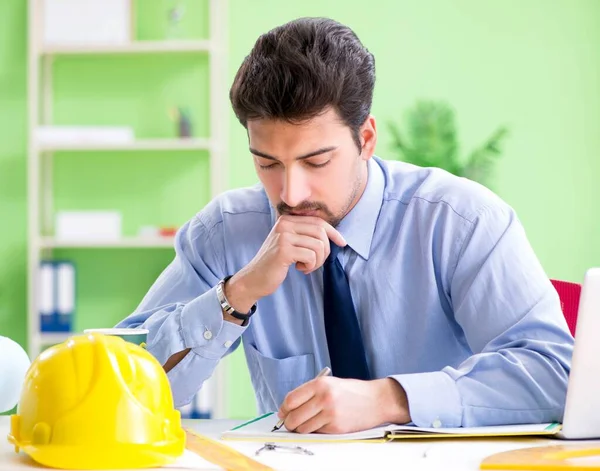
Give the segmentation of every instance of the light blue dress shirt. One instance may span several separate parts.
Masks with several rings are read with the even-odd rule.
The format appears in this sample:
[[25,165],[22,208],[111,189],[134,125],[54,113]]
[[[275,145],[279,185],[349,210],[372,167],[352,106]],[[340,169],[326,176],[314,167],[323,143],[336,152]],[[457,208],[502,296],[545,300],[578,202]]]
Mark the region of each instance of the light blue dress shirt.
[[[562,419],[573,344],[557,295],[533,251],[514,211],[494,194],[480,185],[436,169],[424,169],[404,163],[372,158],[368,164],[368,183],[361,199],[337,227],[349,245],[338,256],[347,273],[365,346],[369,369],[374,378],[393,377],[406,390],[412,422],[417,425],[450,427],[558,421]],[[277,410],[287,393],[315,376],[329,361],[324,324],[322,268],[306,276],[292,266],[283,284],[271,295],[259,300],[256,313],[246,328],[223,320],[215,289],[219,280],[240,270],[255,256],[277,218],[261,185],[226,192],[211,202],[178,232],[175,242],[176,257],[156,281],[135,312],[118,326],[149,328],[148,349],[163,365],[171,355],[190,347],[191,352],[168,373],[177,407],[187,403],[212,373],[219,360],[242,343],[260,412]]]

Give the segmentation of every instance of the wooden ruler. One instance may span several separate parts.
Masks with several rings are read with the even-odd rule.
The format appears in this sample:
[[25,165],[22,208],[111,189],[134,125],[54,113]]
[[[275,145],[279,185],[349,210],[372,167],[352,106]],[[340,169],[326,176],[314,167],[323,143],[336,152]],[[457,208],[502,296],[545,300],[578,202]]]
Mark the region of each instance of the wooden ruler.
[[[568,444],[555,446],[536,447],[513,450],[492,455],[484,459],[480,466],[481,470],[525,470],[558,471],[600,471],[600,452],[600,448],[583,444]],[[595,457],[599,458],[593,462],[578,461],[577,458]]]
[[206,460],[223,468],[228,471],[274,471],[273,468],[267,466],[255,460],[220,442],[199,434],[189,429],[185,429],[186,435],[186,448]]

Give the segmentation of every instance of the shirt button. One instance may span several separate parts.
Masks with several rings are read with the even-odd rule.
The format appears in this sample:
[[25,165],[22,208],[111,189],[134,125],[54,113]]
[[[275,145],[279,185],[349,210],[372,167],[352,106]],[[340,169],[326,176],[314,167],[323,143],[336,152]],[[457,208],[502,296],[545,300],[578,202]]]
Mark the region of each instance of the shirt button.
[[210,330],[206,330],[203,335],[203,337],[207,340],[211,340],[213,336],[212,332]]
[[433,421],[432,426],[434,428],[438,428],[442,427],[442,422],[438,419],[437,419]]
[[224,345],[227,348],[231,347],[233,343],[233,342],[229,340],[225,342]]

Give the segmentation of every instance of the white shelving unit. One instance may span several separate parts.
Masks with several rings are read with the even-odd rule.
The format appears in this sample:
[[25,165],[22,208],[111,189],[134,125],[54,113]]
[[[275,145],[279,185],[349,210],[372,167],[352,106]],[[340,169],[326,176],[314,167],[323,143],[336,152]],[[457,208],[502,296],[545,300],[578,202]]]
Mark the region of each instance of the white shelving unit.
[[114,240],[58,240],[51,237],[42,237],[40,241],[40,245],[42,249],[65,248],[154,248],[169,248],[173,247],[174,237],[157,237],[125,237]]
[[72,334],[65,332],[44,332],[40,334],[40,338],[44,344],[55,344],[60,343],[68,339]]
[[204,150],[211,151],[212,147],[212,143],[210,140],[201,138],[182,138],[180,139],[138,139],[129,143],[92,143],[52,145],[48,144],[39,146],[39,151],[44,154],[67,151],[166,151],[164,150],[173,151]]
[[114,54],[166,53],[201,52],[211,52],[214,42],[214,37],[209,40],[179,40],[157,41],[136,41],[126,45],[109,45],[96,44],[87,46],[74,46],[70,45],[58,46],[41,46],[40,53],[45,56],[62,55]]
[[[124,45],[97,44],[81,46],[63,45],[45,46],[42,42],[42,0],[28,0],[28,232],[28,307],[27,311],[28,351],[32,359],[39,355],[43,346],[61,342],[73,334],[41,332],[38,306],[39,292],[38,273],[40,261],[45,258],[52,258],[52,250],[60,248],[79,248],[92,249],[115,248],[131,249],[140,248],[154,248],[161,249],[173,247],[173,237],[125,237],[114,241],[58,240],[53,237],[53,222],[54,214],[52,179],[53,156],[54,152],[87,151],[101,152],[126,151],[138,152],[165,151],[205,151],[209,153],[210,173],[210,192],[213,197],[226,189],[227,165],[227,96],[225,86],[227,79],[227,0],[208,0],[209,20],[209,38],[204,40],[133,41]],[[89,143],[62,145],[43,145],[35,140],[37,126],[52,124],[53,87],[52,82],[53,73],[52,66],[54,58],[60,56],[75,56],[129,54],[208,54],[209,72],[209,121],[210,138],[152,139],[142,139],[120,144],[108,143]],[[222,363],[217,369],[210,383],[215,418],[224,417],[226,400],[225,373],[226,364]]]

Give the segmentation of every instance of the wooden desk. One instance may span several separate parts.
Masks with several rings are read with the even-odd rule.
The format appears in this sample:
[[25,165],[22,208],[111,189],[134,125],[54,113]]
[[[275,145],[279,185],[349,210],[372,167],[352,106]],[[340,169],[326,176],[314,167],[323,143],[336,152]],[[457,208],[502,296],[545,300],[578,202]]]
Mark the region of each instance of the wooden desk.
[[[352,444],[307,444],[301,445],[313,452],[313,457],[279,452],[265,452],[256,459],[278,470],[308,470],[312,471],[327,470],[349,470],[374,471],[380,469],[429,470],[477,471],[482,459],[492,454],[513,449],[535,446],[546,446],[565,443],[564,441],[544,439],[523,438],[519,439],[441,439],[437,440],[425,439],[408,440],[377,444],[360,443]],[[27,469],[41,469],[24,453],[16,454],[6,439],[9,429],[9,417],[0,416],[0,471],[15,471]],[[184,426],[214,438],[218,438],[221,432],[233,427],[240,422],[228,420],[202,421],[198,420],[184,420]],[[263,444],[256,442],[228,442],[228,445],[250,456]],[[199,465],[194,469],[216,470],[221,469],[214,465]],[[595,441],[594,446],[600,446],[600,441]],[[184,469],[173,467],[169,469]]]

